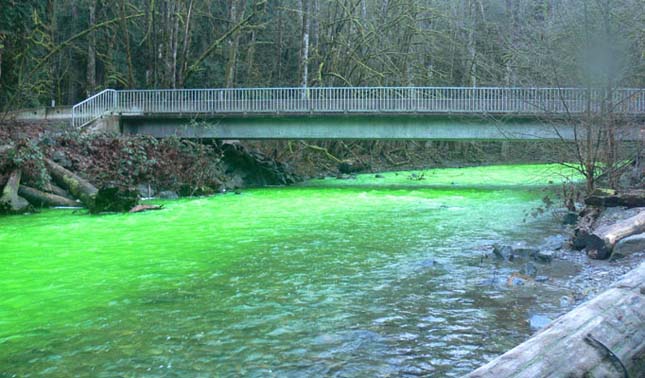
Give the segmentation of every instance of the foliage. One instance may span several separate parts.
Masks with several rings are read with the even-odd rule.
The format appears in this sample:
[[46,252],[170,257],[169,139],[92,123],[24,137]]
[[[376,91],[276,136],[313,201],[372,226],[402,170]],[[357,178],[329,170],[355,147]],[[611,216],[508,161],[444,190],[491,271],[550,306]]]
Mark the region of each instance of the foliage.
[[645,79],[642,52],[645,47],[645,32],[642,27],[643,8],[640,0],[591,1],[583,0],[454,0],[225,0],[60,0],[0,0],[0,108],[42,104],[71,104],[105,87],[120,88],[278,86],[453,85],[494,86],[605,85],[608,66],[613,71],[615,85],[640,87]]

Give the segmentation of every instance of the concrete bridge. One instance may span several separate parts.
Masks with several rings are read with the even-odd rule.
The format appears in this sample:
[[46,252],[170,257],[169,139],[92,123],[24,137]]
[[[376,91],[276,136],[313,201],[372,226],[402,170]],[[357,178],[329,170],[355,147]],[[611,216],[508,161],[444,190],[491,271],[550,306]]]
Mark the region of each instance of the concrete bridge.
[[584,114],[610,111],[624,121],[636,121],[626,131],[626,139],[642,139],[645,135],[642,121],[645,117],[645,89],[617,89],[609,96],[601,89],[590,90],[579,88],[503,88],[481,87],[403,87],[299,88],[194,89],[168,90],[105,90],[73,107],[73,126],[86,127],[96,122],[127,134],[141,134],[162,137],[173,135],[189,138],[244,139],[434,139],[449,140],[542,139],[575,139],[573,120]]

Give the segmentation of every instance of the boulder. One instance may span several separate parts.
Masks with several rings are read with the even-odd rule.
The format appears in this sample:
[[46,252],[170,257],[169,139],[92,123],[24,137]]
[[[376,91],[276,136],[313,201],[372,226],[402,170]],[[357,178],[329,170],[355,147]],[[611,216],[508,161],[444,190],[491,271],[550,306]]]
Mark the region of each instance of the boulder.
[[545,241],[541,244],[542,249],[549,250],[553,250],[553,251],[562,249],[567,241],[568,237],[565,235],[557,234],[559,235],[553,235],[548,237],[543,240]]
[[554,251],[550,251],[546,250],[547,251],[539,251],[536,255],[536,260],[541,262],[550,263],[553,259],[555,255]]
[[536,331],[541,329],[545,327],[552,322],[551,318],[547,316],[538,314],[535,314],[530,317],[528,321],[530,327],[532,331]]
[[511,247],[512,246],[495,244],[493,247],[493,253],[497,258],[502,259],[505,261],[513,261],[514,257],[513,252],[513,248]]
[[539,248],[527,247],[521,246],[523,247],[519,247],[513,248],[513,254],[516,258],[531,259],[535,259],[537,254],[539,253]]
[[505,245],[495,244],[493,247],[493,253],[496,257],[505,261],[513,261],[519,259],[526,260],[531,259],[535,259],[535,257],[540,250],[536,248],[528,247],[522,245],[515,247],[509,245]]

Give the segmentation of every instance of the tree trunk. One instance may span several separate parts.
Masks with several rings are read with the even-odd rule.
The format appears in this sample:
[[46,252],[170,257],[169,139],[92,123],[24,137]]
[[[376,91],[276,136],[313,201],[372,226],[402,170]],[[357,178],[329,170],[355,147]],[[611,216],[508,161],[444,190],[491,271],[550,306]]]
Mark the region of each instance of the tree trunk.
[[0,213],[20,214],[28,211],[30,207],[28,202],[18,194],[18,189],[20,185],[21,175],[21,170],[14,170],[11,174],[0,197]]
[[617,242],[629,236],[645,232],[645,211],[643,211],[632,217],[611,225],[600,227],[590,234],[586,236],[585,241],[587,253],[589,257],[596,259],[604,259],[608,258]]
[[51,183],[48,183],[45,187],[44,189],[49,193],[50,193],[66,198],[70,200],[74,200],[74,199],[67,191],[63,189],[58,186]]
[[308,83],[308,74],[309,52],[310,23],[309,10],[309,0],[300,0],[300,7],[302,19],[302,29],[301,62],[301,78],[300,83],[301,87],[306,88]]
[[[89,32],[88,45],[87,75],[87,89],[86,94],[88,97],[93,95],[96,89],[96,31]],[[96,25],[96,12],[97,0],[91,0],[89,4],[89,27],[91,28]]]
[[125,45],[127,66],[128,66],[128,84],[130,88],[135,87],[134,78],[134,70],[132,61],[132,57],[130,45],[130,39],[127,22],[125,18],[126,14],[125,7],[126,9],[125,0],[121,0],[120,5],[121,28],[121,32],[123,35],[123,40]]
[[2,64],[3,58],[2,60],[3,55],[4,45],[5,34],[2,32],[0,32],[0,82],[1,84],[2,74]]
[[247,51],[247,69],[246,78],[248,87],[253,87],[256,82],[257,84],[256,78],[254,72],[254,64],[256,41],[256,33],[254,29],[251,33],[251,37]]
[[[229,88],[234,86],[235,74],[240,37],[241,33],[240,30],[236,30],[230,37],[228,43],[228,56],[225,75],[225,87]],[[235,26],[238,22],[244,18],[245,5],[245,1],[239,0],[232,0],[230,11],[231,28]]]
[[191,37],[191,23],[193,11],[193,0],[190,0],[188,7],[185,23],[183,45],[182,43],[181,63],[181,67],[178,74],[178,85],[183,88],[185,84],[185,75],[188,68],[188,58],[190,50]]
[[19,194],[25,198],[33,205],[37,207],[77,207],[81,204],[75,201],[55,194],[47,193],[41,191],[33,188],[22,185],[20,185],[19,190]]
[[645,306],[643,306],[643,288],[645,284],[645,262],[627,274],[608,290],[554,321],[535,336],[466,376],[467,378],[546,377],[642,377],[642,373],[645,369],[645,361],[642,354],[645,349]]
[[45,159],[45,162],[50,174],[57,183],[65,188],[75,197],[81,200],[82,203],[92,212],[96,212],[96,197],[99,190],[86,180],[80,177],[49,159]]

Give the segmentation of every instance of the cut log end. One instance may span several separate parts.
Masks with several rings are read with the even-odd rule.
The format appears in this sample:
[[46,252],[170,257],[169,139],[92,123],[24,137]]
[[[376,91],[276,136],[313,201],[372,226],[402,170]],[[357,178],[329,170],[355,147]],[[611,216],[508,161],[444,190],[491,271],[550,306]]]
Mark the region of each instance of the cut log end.
[[11,214],[20,214],[28,212],[32,210],[30,203],[18,194],[20,185],[21,175],[21,171],[18,169],[12,172],[6,184],[0,197],[0,213]]

